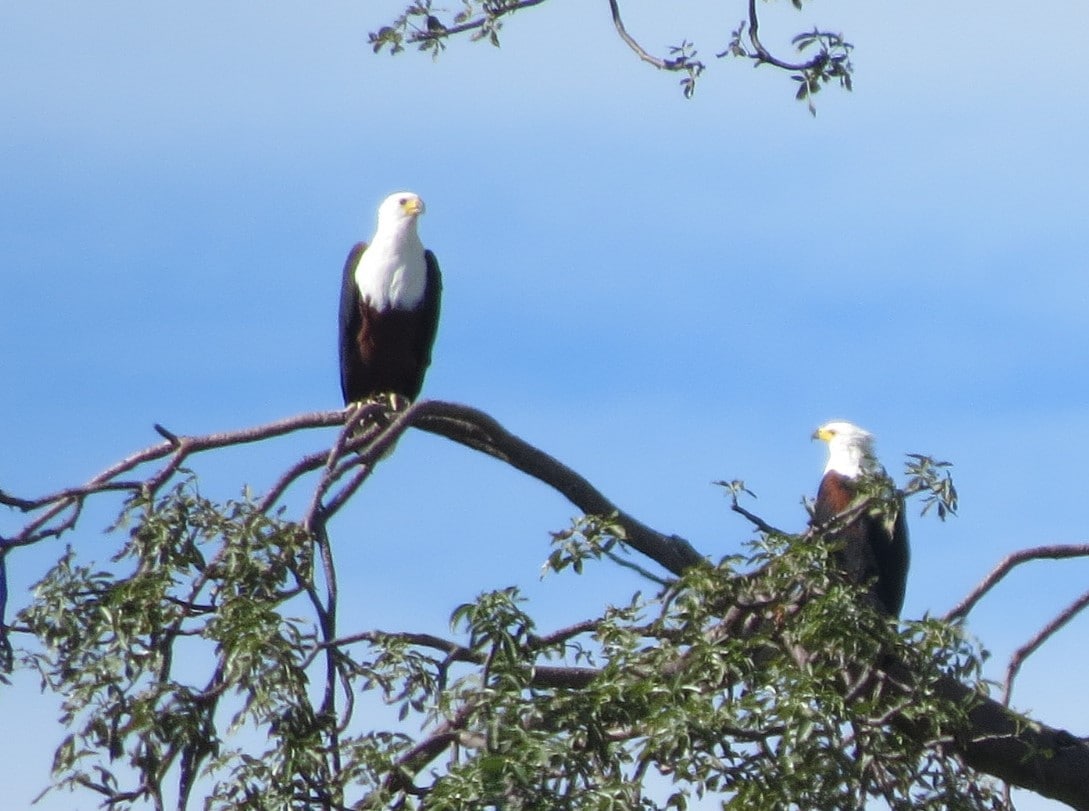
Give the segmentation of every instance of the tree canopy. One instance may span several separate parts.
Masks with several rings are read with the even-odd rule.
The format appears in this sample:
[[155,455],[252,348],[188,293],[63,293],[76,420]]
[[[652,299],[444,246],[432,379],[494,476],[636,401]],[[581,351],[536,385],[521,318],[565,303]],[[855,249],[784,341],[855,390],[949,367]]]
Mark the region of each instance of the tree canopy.
[[[615,506],[586,479],[473,408],[426,400],[397,413],[380,404],[304,415],[249,429],[205,436],[179,436],[161,427],[162,442],[130,455],[86,483],[31,500],[0,492],[0,501],[29,515],[22,532],[3,540],[6,558],[18,561],[18,549],[73,531],[87,502],[112,497],[123,501],[112,533],[120,542],[109,566],[89,566],[79,548],[69,547],[7,629],[10,665],[33,668],[62,699],[67,733],[55,753],[56,785],[96,792],[108,807],[311,808],[686,808],[699,797],[718,797],[738,808],[856,808],[875,798],[894,808],[1005,808],[1001,780],[1086,809],[1086,741],[1006,708],[980,676],[981,653],[964,632],[963,619],[979,596],[1016,562],[1003,568],[947,617],[895,623],[875,613],[828,563],[827,526],[792,535],[768,525],[742,505],[743,484],[722,483],[755,532],[744,553],[710,560],[684,539],[654,530]],[[605,596],[600,614],[565,628],[540,628],[516,587],[471,595],[451,612],[451,635],[361,626],[337,611],[351,575],[338,570],[330,523],[411,427],[440,434],[538,479],[567,497],[585,515],[557,533],[546,567],[556,584],[593,566],[617,564],[642,571],[646,590]],[[289,465],[268,490],[217,503],[201,494],[197,462],[228,447],[312,430],[332,431],[332,444]],[[955,506],[955,491],[941,462],[910,458],[907,493],[945,512]],[[1085,547],[1066,547],[1024,555],[1089,555]],[[305,511],[290,515],[285,497],[301,491]],[[874,495],[854,509],[875,509]]]

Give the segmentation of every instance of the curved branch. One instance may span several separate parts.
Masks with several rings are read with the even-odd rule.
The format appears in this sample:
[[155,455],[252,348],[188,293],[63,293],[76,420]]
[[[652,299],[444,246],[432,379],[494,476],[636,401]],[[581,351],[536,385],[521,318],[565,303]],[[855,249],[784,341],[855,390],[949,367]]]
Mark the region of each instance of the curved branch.
[[1089,544],[1067,544],[1065,545],[1049,545],[1031,548],[1012,553],[1005,558],[958,604],[943,616],[944,621],[950,622],[965,617],[985,595],[1016,567],[1031,560],[1046,559],[1060,559],[1089,556]]
[[659,69],[671,71],[702,70],[703,64],[684,56],[674,59],[663,59],[647,52],[628,32],[621,18],[618,0],[609,0],[611,16],[615,28],[620,38],[641,60],[650,64]]
[[759,63],[766,63],[785,70],[799,72],[805,72],[816,68],[823,64],[825,58],[820,53],[804,63],[794,63],[781,60],[766,49],[759,37],[759,28],[760,24],[755,0],[749,0],[748,8],[749,24],[748,38],[755,53],[751,56]]
[[[552,487],[588,515],[617,515],[617,522],[627,531],[626,543],[676,574],[704,559],[686,540],[658,532],[617,507],[586,479],[548,454],[512,434],[486,413],[463,405],[425,399],[414,404],[394,418],[382,432],[350,437],[342,435],[332,450],[307,455],[286,472],[261,502],[262,509],[270,509],[288,487],[302,476],[361,451],[372,463],[389,450],[403,431],[412,426],[446,438],[499,459]],[[71,529],[84,500],[92,494],[118,490],[139,492],[150,487],[153,492],[192,455],[220,448],[256,442],[302,430],[343,426],[347,421],[359,418],[353,409],[307,413],[255,427],[200,436],[184,436],[170,432],[171,438],[133,454],[93,477],[85,484],[32,499],[18,498],[0,491],[0,503],[29,513],[46,510],[14,536],[4,540],[4,548],[28,545]],[[147,479],[118,480],[123,473],[166,458],[166,465]],[[46,525],[69,507],[76,511],[59,524]],[[322,494],[331,482],[318,486]],[[375,412],[367,410],[366,417],[374,416]]]
[[642,60],[660,69],[677,69],[676,66],[670,66],[666,61],[647,52],[627,31],[620,16],[618,0],[609,0],[611,15],[613,22],[618,34],[624,43]]
[[586,514],[602,516],[616,515],[616,520],[626,531],[625,543],[655,561],[674,574],[680,574],[689,567],[700,564],[704,559],[689,542],[675,535],[667,536],[647,526],[616,506],[582,476],[554,458],[509,432],[489,415],[467,406],[437,401],[417,402],[413,423],[417,428],[440,435],[492,456],[541,481],[559,492]]
[[[51,537],[58,537],[73,527],[87,497],[99,493],[111,491],[147,492],[150,496],[169,478],[165,474],[175,472],[188,457],[194,454],[223,447],[253,443],[308,428],[329,427],[342,424],[345,418],[343,410],[303,414],[260,426],[196,437],[181,437],[169,432],[171,438],[132,454],[93,477],[84,485],[65,489],[33,499],[17,498],[0,490],[0,505],[10,506],[27,513],[45,510],[14,536],[3,540],[4,548],[29,545]],[[141,466],[168,457],[169,461],[158,473],[143,480],[118,480],[121,475]],[[50,522],[70,508],[73,512],[70,516],[50,526]],[[166,429],[156,425],[156,431],[162,435]]]

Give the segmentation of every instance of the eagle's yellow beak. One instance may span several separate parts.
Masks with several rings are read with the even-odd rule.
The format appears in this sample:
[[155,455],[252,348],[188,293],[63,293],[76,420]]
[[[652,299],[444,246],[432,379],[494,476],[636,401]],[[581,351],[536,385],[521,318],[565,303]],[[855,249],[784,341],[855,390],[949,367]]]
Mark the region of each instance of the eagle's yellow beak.
[[405,201],[402,205],[404,212],[408,215],[415,216],[423,213],[425,209],[423,201],[418,197],[411,197]]
[[826,442],[830,440],[834,434],[834,432],[825,427],[820,427],[811,436],[812,441],[818,439]]

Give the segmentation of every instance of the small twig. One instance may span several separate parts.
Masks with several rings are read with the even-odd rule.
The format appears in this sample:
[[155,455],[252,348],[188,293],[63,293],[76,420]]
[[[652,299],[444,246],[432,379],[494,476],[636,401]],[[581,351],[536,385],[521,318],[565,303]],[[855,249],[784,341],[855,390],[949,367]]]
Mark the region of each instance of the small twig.
[[258,508],[263,513],[267,513],[279,500],[290,486],[305,474],[321,467],[328,457],[328,451],[323,450],[309,454],[305,456],[285,471],[261,501]]
[[0,505],[7,506],[25,512],[31,511],[39,506],[35,501],[19,498],[11,495],[0,489]]
[[153,426],[154,430],[162,436],[162,437],[175,446],[179,445],[179,439],[177,435],[167,429],[159,423],[155,423]]
[[521,0],[507,6],[500,12],[492,16],[486,15],[477,18],[457,25],[435,29],[420,29],[406,38],[409,43],[418,43],[445,39],[451,36],[482,28],[491,19],[497,19],[522,9],[538,5],[547,0]]
[[[66,496],[52,505],[36,519],[27,524],[19,534],[5,541],[5,545],[10,548],[34,544],[46,539],[59,536],[75,526],[82,512],[83,496]],[[71,511],[68,516],[55,524],[48,526],[51,521],[64,513],[67,509]],[[89,490],[86,495],[96,492],[120,488],[103,486],[94,490]]]
[[787,534],[781,530],[769,524],[739,504],[735,496],[731,505],[731,509],[744,517],[748,520],[759,530],[769,535],[783,536]]
[[624,558],[612,551],[606,551],[605,555],[617,565],[635,572],[649,581],[654,583],[659,586],[665,588],[671,585],[674,581],[656,575],[644,567],[631,560]]
[[584,621],[562,628],[543,636],[531,636],[529,640],[529,647],[535,650],[549,647],[563,643],[577,636],[595,631],[600,624],[600,620],[594,619]]
[[331,498],[322,510],[322,520],[326,521],[336,514],[359,488],[369,477],[374,468],[369,465],[359,465],[353,477]]

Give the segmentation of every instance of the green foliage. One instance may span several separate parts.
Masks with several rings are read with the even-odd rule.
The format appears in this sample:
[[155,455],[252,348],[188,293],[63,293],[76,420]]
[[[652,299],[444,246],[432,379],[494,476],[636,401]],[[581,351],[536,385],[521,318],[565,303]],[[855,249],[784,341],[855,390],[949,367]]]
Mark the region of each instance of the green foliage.
[[583,516],[575,520],[570,529],[553,533],[553,549],[544,566],[545,571],[560,572],[569,567],[577,574],[581,574],[585,564],[589,561],[599,560],[610,553],[625,537],[625,530],[617,523],[615,515],[610,517]]
[[[474,41],[486,41],[497,47],[501,44],[499,35],[504,19],[523,9],[542,4],[548,0],[461,0],[456,10],[435,6],[431,0],[414,0],[394,20],[369,34],[369,43],[375,53],[399,54],[411,45],[435,58],[446,49],[448,40],[463,35]],[[815,96],[823,86],[832,83],[851,91],[853,68],[849,57],[853,47],[841,34],[816,29],[798,34],[791,41],[801,61],[787,61],[765,49],[757,34],[759,26],[757,5],[749,4],[749,15],[729,36],[725,47],[717,56],[742,57],[756,66],[765,65],[788,72],[797,84],[796,98],[805,102],[811,113],[816,115]],[[661,70],[681,73],[680,85],[685,98],[691,98],[706,67],[693,43],[687,39],[667,49],[665,55],[656,56],[637,42],[625,28],[620,17],[620,2],[611,4],[614,24],[620,37],[639,58]],[[802,10],[804,0],[790,0],[795,9]]]
[[217,715],[223,695],[235,696],[237,708],[228,728],[250,724],[277,729],[283,750],[305,758],[311,741],[297,739],[301,728],[316,722],[307,718],[306,678],[299,654],[312,637],[301,622],[282,616],[279,607],[299,591],[297,581],[311,569],[311,551],[306,535],[295,525],[265,516],[247,499],[216,504],[200,496],[193,481],[185,481],[155,502],[139,497],[128,501],[117,527],[133,526],[112,567],[96,569],[78,562],[71,548],[35,587],[35,600],[18,618],[46,647],[27,656],[47,687],[64,697],[62,722],[75,730],[59,749],[53,766],[59,786],[88,786],[108,797],[117,797],[124,778],[114,772],[117,761],[137,776],[137,788],[120,795],[145,800],[160,795],[166,773],[174,769],[182,796],[190,791],[199,765],[220,752],[225,731]]
[[[976,809],[1003,807],[991,784],[966,768],[944,744],[966,726],[969,707],[951,705],[933,688],[939,677],[949,675],[985,694],[978,653],[957,626],[931,619],[898,627],[866,606],[859,589],[835,575],[830,549],[814,534],[759,533],[745,554],[696,567],[647,596],[640,593],[577,625],[543,634],[517,588],[487,592],[453,610],[450,640],[402,631],[355,629],[339,639],[331,632],[336,593],[319,589],[315,560],[332,561],[322,534],[261,510],[249,495],[220,504],[208,501],[189,479],[155,500],[132,498],[115,528],[125,536],[120,550],[106,567],[86,564],[70,549],[37,586],[35,600],[17,620],[43,644],[22,657],[64,701],[64,721],[70,730],[55,756],[56,785],[91,789],[116,808],[162,805],[165,793],[202,796],[206,809],[415,808],[593,809],[686,808],[695,798],[717,797],[730,809],[857,808],[877,800],[891,808]],[[584,517],[556,535],[546,570],[566,577],[623,557],[625,531],[614,517]],[[876,665],[889,656],[905,662],[914,674],[911,684],[895,683]],[[915,473],[925,482],[928,478],[936,463],[919,457]]]
[[834,82],[847,91],[853,90],[852,77],[853,68],[849,56],[853,46],[844,40],[842,35],[814,29],[812,32],[802,33],[793,38],[792,42],[801,54],[815,49],[817,53],[800,72],[792,77],[798,84],[796,99],[806,101],[808,109],[812,115],[816,115],[814,97],[820,90],[823,85]]
[[[504,17],[516,11],[525,4],[519,0],[461,0],[461,8],[452,14],[445,8],[435,9],[431,0],[414,0],[394,21],[369,34],[369,43],[376,54],[384,50],[393,55],[404,51],[406,44],[415,44],[418,50],[436,57],[445,49],[447,36],[466,29],[471,41],[486,41],[498,48],[500,44],[499,35]],[[436,14],[450,14],[445,24]]]
[[681,71],[685,74],[680,81],[683,94],[686,99],[691,99],[695,93],[697,81],[705,69],[704,63],[697,59],[698,53],[693,44],[685,40],[678,45],[669,47],[669,57],[666,61],[666,68],[670,70]]
[[922,514],[926,514],[932,508],[936,508],[936,512],[941,521],[950,515],[955,515],[958,505],[958,495],[949,472],[952,463],[937,460],[927,455],[909,453],[906,469],[909,478],[905,490],[906,495],[922,494],[923,505]]
[[[471,620],[471,640],[490,663],[503,662],[502,669],[473,674],[473,689],[461,691],[464,727],[474,731],[476,753],[463,756],[431,786],[428,808],[458,808],[494,805],[514,809],[659,807],[659,800],[644,794],[643,777],[654,770],[676,783],[665,807],[684,808],[690,798],[716,793],[734,808],[858,808],[869,798],[883,799],[893,808],[985,808],[1001,802],[990,785],[971,774],[938,745],[926,746],[888,727],[893,712],[941,730],[963,722],[965,708],[947,705],[933,695],[929,682],[945,671],[963,677],[978,675],[976,655],[956,629],[932,620],[910,626],[901,637],[886,621],[862,607],[856,588],[809,573],[827,570],[828,553],[818,541],[766,536],[755,544],[748,576],[741,576],[729,565],[699,567],[652,601],[635,596],[630,604],[598,619],[590,636],[603,666],[588,685],[547,687],[533,677],[541,653],[533,647],[528,617],[514,605],[512,591],[489,594],[454,613],[459,622]],[[928,676],[910,694],[878,678],[867,664],[907,649]],[[602,543],[592,535],[584,539],[591,559]],[[565,535],[560,542],[570,550],[574,535]],[[731,620],[726,605],[741,613]]]

